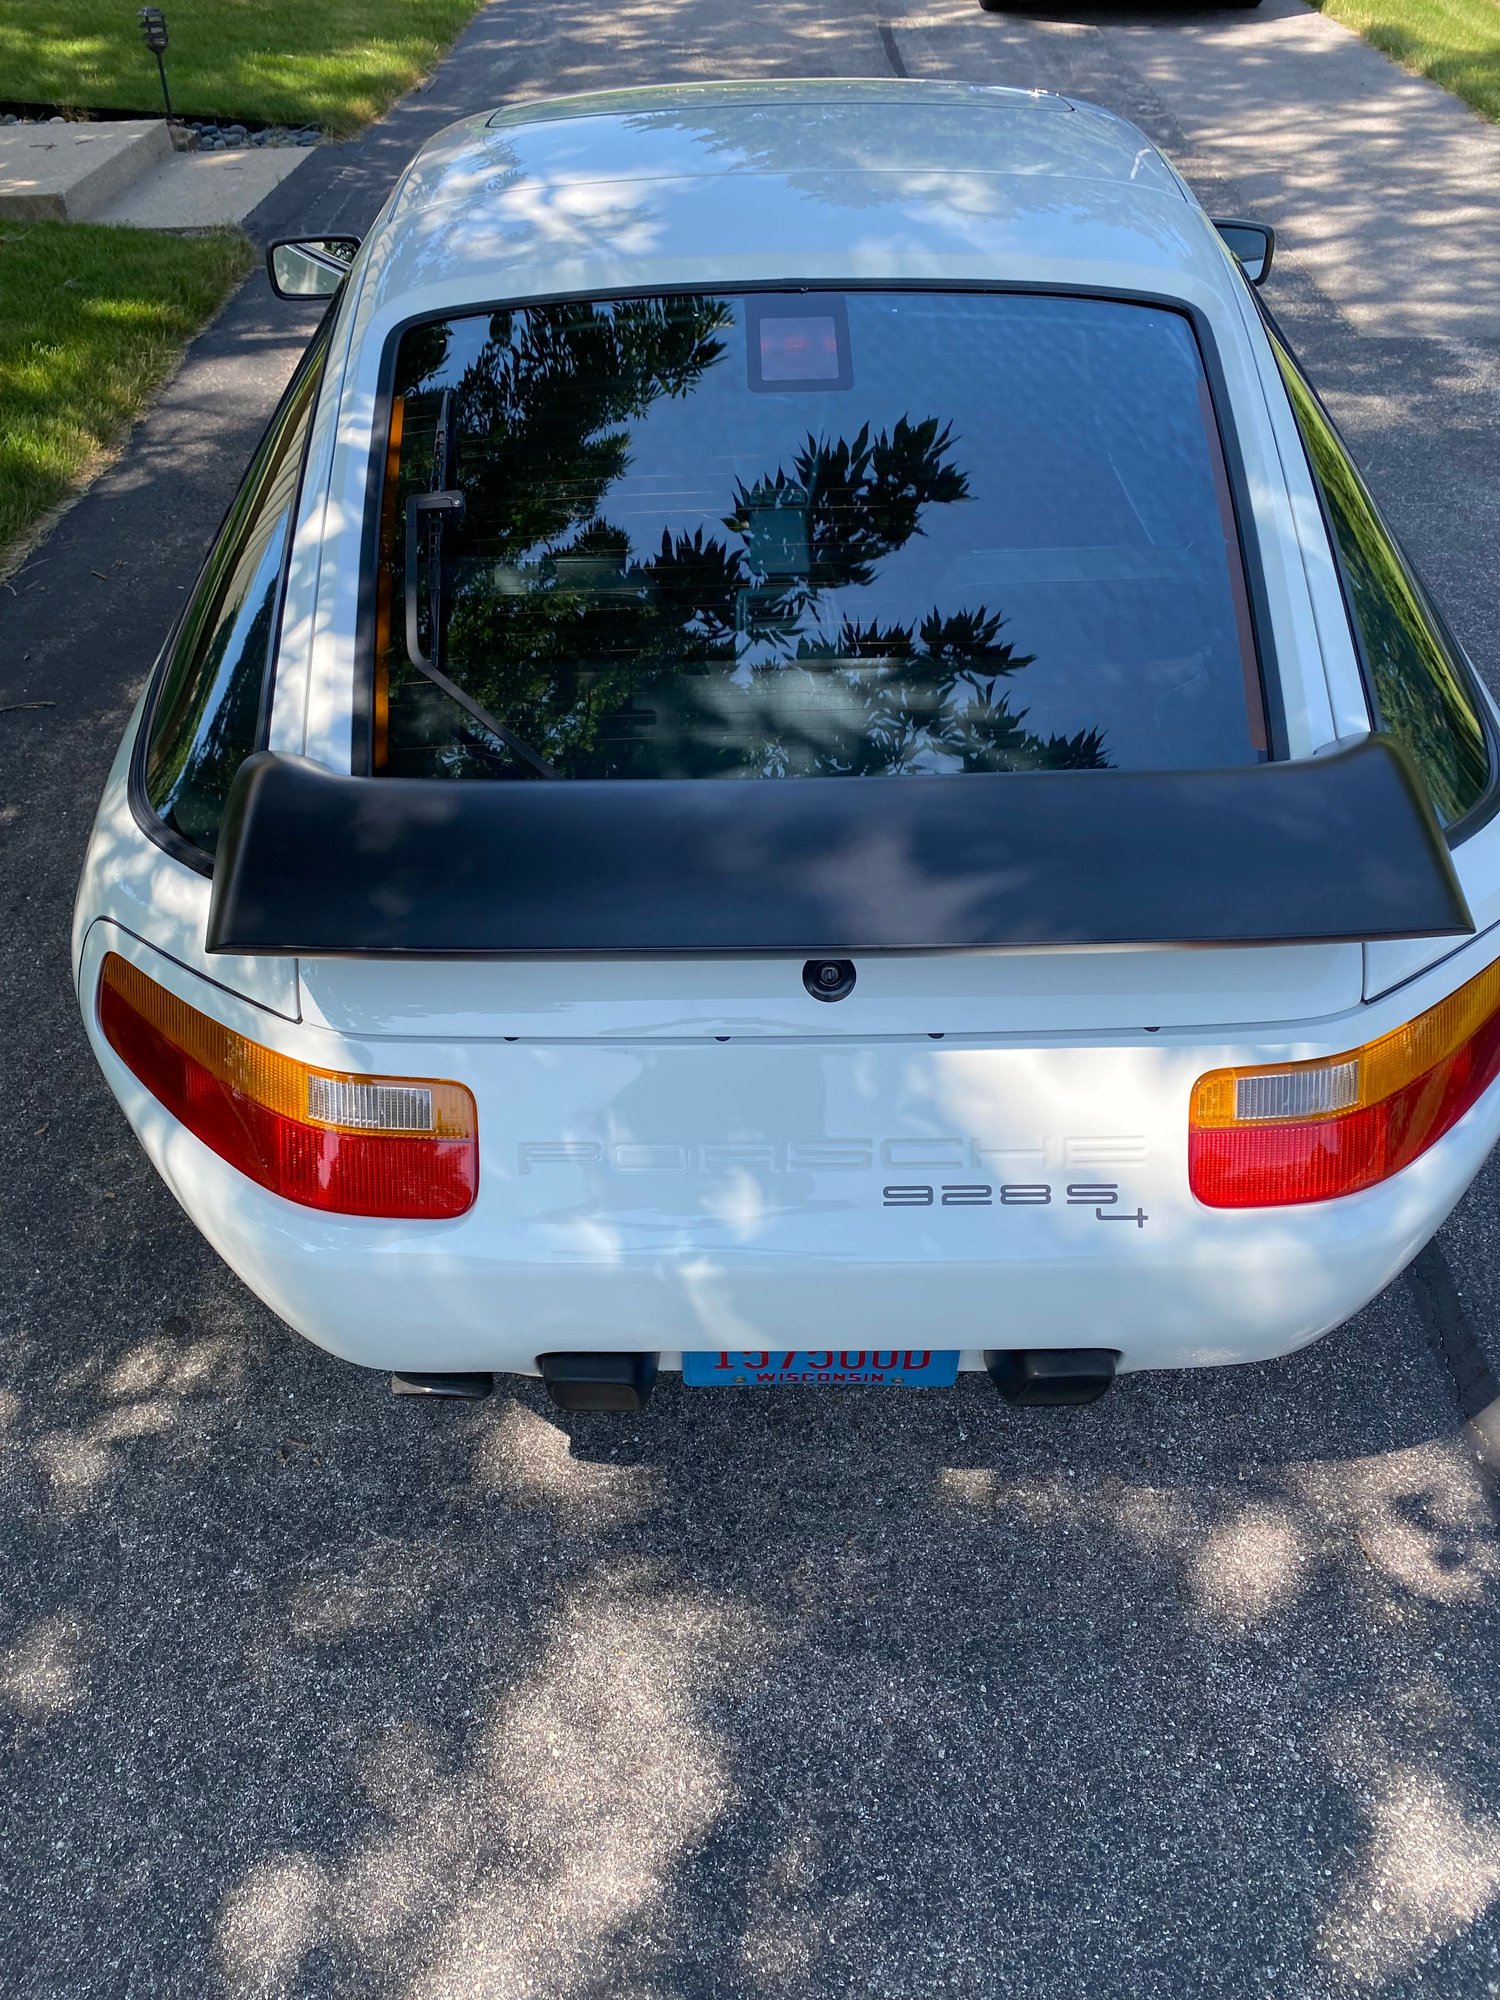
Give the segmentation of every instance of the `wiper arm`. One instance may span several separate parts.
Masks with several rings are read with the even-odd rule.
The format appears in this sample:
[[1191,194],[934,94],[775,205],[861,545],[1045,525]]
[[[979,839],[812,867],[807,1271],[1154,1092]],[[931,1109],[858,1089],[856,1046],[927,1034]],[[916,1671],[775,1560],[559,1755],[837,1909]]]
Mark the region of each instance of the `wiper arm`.
[[[461,491],[442,490],[408,497],[405,558],[405,630],[407,655],[412,666],[541,776],[558,780],[561,774],[536,751],[451,680],[436,663],[441,625],[441,537],[445,520],[462,521],[465,503]],[[429,607],[432,630],[433,657],[421,652],[418,622],[417,591],[418,563],[424,515],[428,521],[428,547]]]

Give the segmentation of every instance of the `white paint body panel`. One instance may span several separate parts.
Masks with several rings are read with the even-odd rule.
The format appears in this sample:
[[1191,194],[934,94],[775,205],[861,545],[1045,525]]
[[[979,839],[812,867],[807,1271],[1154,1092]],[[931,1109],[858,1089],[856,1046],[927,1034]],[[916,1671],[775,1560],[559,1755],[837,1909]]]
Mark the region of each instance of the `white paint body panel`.
[[395,961],[307,960],[300,967],[304,1018],[340,1032],[399,1037],[420,1023],[425,1034],[446,1038],[732,1035],[861,1039],[878,1036],[1063,1032],[1314,1019],[1347,1010],[1361,998],[1361,957],[1356,944],[1233,950],[1048,950],[869,956],[860,962],[856,990],[836,1006],[817,1001],[803,988],[801,958],[448,962],[440,967]]
[[[385,1369],[526,1371],[548,1350],[659,1350],[671,1368],[684,1348],[819,1346],[836,1323],[852,1345],[959,1347],[974,1368],[984,1346],[1112,1346],[1126,1369],[1251,1361],[1291,1350],[1343,1321],[1398,1273],[1458,1200],[1500,1131],[1500,1085],[1411,1169],[1368,1193],[1307,1208],[1232,1212],[1203,1209],[1186,1187],[1187,1105],[1194,1079],[1211,1066],[1331,1054],[1407,1018],[1401,1006],[1366,1008],[1290,1038],[1263,1033],[1214,1042],[1194,1034],[858,1039],[471,1041],[360,1038],[283,1022],[211,990],[128,935],[98,923],[86,939],[83,988],[93,993],[104,951],[115,948],[174,992],[283,1052],[330,1068],[455,1076],[473,1088],[479,1108],[480,1190],[475,1208],[458,1221],[420,1224],[325,1216],[262,1192],[176,1124],[118,1062],[85,1009],[94,1052],[147,1152],[194,1222],[259,1296],[298,1331],[344,1358]],[[986,1208],[885,1208],[887,1185],[1049,1188]],[[1412,994],[1411,1006],[1429,1005],[1482,959],[1475,951]],[[1119,1192],[1108,1208],[1068,1199],[1068,1190],[1110,1184]]]
[[[212,960],[202,951],[209,882],[156,848],[133,820],[123,784],[134,722],[104,797],[80,888],[74,943],[84,1015],[99,1063],[150,1157],[203,1234],[276,1313],[322,1347],[375,1368],[529,1370],[546,1350],[703,1348],[819,1345],[832,1325],[862,1345],[959,1347],[973,1368],[983,1347],[1109,1345],[1128,1369],[1256,1360],[1293,1349],[1347,1318],[1403,1267],[1460,1198],[1500,1131],[1500,1086],[1411,1168],[1366,1194],[1303,1208],[1228,1212],[1203,1209],[1187,1191],[1187,1107],[1193,1080],[1211,1067],[1335,1055],[1398,1026],[1500,956],[1500,830],[1485,827],[1459,850],[1460,873],[1486,934],[1470,943],[893,955],[862,960],[855,993],[831,1007],[803,993],[798,960],[447,962]],[[1196,310],[1216,357],[1244,464],[1289,750],[1303,757],[1370,724],[1315,496],[1265,336],[1220,241],[1173,171],[1133,127],[1085,106],[963,86],[788,84],[617,94],[468,121],[437,136],[403,177],[357,260],[337,312],[294,533],[269,743],[350,769],[361,543],[387,342],[412,317],[564,292],[842,280],[1080,285],[1173,298]],[[255,1041],[331,1069],[462,1079],[480,1106],[480,1198],[457,1222],[399,1223],[321,1215],[264,1193],[175,1124],[102,1043],[93,998],[107,949]],[[943,1207],[944,1184],[1049,1190],[986,1208]],[[886,1208],[886,1185],[933,1185],[930,1209]],[[1068,1189],[1108,1183],[1115,1203],[1069,1200]]]

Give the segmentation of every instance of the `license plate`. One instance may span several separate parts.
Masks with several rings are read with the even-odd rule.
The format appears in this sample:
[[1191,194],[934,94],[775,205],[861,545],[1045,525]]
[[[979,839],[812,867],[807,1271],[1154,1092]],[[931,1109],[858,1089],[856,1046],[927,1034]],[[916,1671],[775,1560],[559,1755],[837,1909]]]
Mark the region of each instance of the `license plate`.
[[765,1386],[770,1387],[879,1385],[929,1387],[953,1387],[957,1380],[959,1351],[891,1350],[794,1351],[687,1352],[682,1355],[682,1377],[686,1386]]

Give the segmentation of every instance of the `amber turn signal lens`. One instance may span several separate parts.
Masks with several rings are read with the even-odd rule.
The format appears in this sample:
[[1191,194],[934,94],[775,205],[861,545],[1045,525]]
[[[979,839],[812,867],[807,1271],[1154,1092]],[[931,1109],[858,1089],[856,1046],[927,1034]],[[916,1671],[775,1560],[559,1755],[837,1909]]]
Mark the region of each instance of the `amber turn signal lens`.
[[478,1179],[477,1116],[471,1093],[449,1081],[349,1074],[312,1068],[249,1040],[184,1002],[117,954],[108,954],[101,969],[98,1003],[100,1027],[111,1048],[158,1101],[203,1143],[262,1187],[305,1206],[347,1214],[408,1219],[443,1219],[463,1214],[476,1198]]
[[1360,1191],[1398,1173],[1446,1133],[1500,1074],[1500,966],[1492,966],[1412,1022],[1376,1041],[1321,1061],[1214,1071],[1197,1080],[1190,1112],[1189,1183],[1198,1200],[1215,1207],[1269,1206],[1317,1201]]

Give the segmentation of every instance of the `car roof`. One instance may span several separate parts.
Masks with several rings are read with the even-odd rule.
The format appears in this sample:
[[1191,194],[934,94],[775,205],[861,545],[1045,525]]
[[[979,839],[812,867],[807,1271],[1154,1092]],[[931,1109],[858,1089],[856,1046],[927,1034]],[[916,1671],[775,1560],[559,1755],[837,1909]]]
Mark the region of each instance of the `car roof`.
[[595,93],[497,111],[484,121],[485,134],[506,134],[521,158],[549,168],[569,156],[606,169],[608,178],[655,178],[664,171],[706,175],[784,173],[810,168],[871,173],[957,169],[1129,182],[1139,178],[1168,192],[1181,191],[1156,150],[1137,129],[1111,114],[1046,91],[939,82],[822,79],[801,81],[693,84]]
[[1232,271],[1214,232],[1174,171],[1142,132],[1109,112],[1049,93],[945,83],[833,81],[691,84],[600,93],[507,109],[461,121],[434,136],[409,166],[369,241],[362,264],[363,324],[502,299],[640,288],[788,281],[1053,282],[1193,298],[1228,288]]

